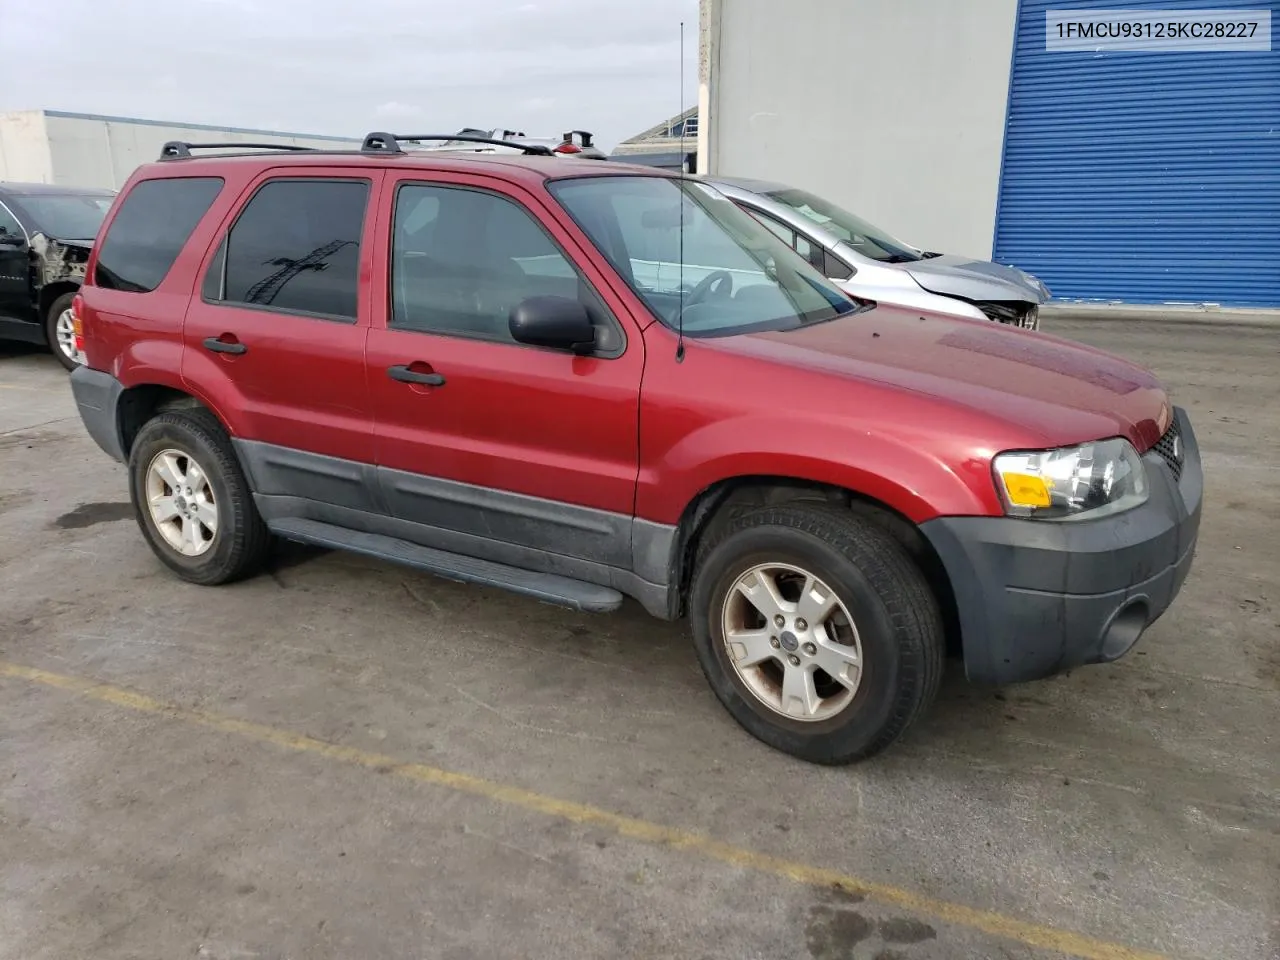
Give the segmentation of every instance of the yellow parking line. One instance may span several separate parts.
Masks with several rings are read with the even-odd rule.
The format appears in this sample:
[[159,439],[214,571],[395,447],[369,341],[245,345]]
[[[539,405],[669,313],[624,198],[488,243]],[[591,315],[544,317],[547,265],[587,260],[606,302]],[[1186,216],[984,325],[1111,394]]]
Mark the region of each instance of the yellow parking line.
[[208,711],[187,709],[125,689],[84,679],[0,661],[0,677],[18,678],[143,713],[161,715],[296,752],[317,755],[484,798],[575,823],[602,827],[624,837],[694,853],[725,864],[782,877],[807,885],[838,888],[887,904],[1030,946],[1090,960],[1166,960],[1162,955],[922,895],[902,888],[862,879],[836,870],[807,865],[728,844],[703,835],[638,819],[485,779],[326,742],[301,734]]

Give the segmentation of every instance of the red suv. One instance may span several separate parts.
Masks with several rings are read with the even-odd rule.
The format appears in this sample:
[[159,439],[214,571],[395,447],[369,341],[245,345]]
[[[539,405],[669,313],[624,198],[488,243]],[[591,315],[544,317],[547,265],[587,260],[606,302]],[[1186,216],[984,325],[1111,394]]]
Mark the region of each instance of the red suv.
[[690,618],[695,649],[712,689],[736,720],[764,742],[812,762],[842,763],[868,756],[893,742],[935,696],[947,652],[962,657],[969,678],[989,684],[1021,681],[1123,656],[1175,597],[1191,565],[1201,515],[1202,471],[1192,426],[1150,373],[1119,358],[1040,334],[853,300],[708,184],[646,167],[566,163],[551,157],[406,153],[395,135],[371,134],[360,151],[192,156],[193,145],[175,144],[134,174],[109,213],[75,309],[86,365],[72,375],[74,393],[87,430],[110,456],[127,463],[138,524],[158,558],[185,580],[216,585],[256,571],[275,536],[346,549],[586,611],[613,611],[628,595],[659,619]]

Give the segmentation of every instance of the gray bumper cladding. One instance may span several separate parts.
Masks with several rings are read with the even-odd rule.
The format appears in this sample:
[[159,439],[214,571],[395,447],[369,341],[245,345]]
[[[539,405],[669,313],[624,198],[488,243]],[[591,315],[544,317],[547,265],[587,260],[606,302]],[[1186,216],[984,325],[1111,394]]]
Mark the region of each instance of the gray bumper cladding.
[[70,375],[71,388],[82,420],[89,434],[106,453],[114,459],[122,462],[126,460],[120,435],[117,411],[120,395],[124,389],[121,383],[109,374],[82,366],[75,369]]
[[1184,410],[1175,409],[1186,454],[1179,480],[1155,450],[1143,456],[1152,492],[1146,504],[1133,510],[1093,521],[1053,522],[1006,518],[938,518],[921,526],[942,560],[956,595],[967,674],[974,682],[1000,684],[1037,679],[1084,664],[1112,661],[1127,653],[1142,634],[1170,605],[1190,570],[1201,517],[1203,474],[1197,442]]

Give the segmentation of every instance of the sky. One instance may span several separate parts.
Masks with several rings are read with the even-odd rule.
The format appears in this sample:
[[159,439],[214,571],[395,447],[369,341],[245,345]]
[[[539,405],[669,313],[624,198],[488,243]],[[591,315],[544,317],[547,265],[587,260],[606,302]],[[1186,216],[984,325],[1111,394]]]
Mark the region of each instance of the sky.
[[[419,133],[453,132],[465,126],[519,128],[530,136],[555,136],[570,128],[591,130],[605,149],[697,103],[698,0],[59,0],[55,3],[0,0],[0,111],[46,109],[318,134],[361,136],[373,129]],[[680,79],[680,20],[684,20],[685,68],[683,98]]]

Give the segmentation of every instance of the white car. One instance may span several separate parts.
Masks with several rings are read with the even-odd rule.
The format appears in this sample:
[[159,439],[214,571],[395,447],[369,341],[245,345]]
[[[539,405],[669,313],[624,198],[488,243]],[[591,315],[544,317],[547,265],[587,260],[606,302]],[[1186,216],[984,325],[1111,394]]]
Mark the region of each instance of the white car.
[[1043,282],[1017,268],[973,258],[925,251],[897,239],[855,215],[811,193],[781,184],[734,178],[708,177],[701,178],[756,218],[847,292],[862,298],[975,319],[986,319],[1030,329],[1039,329],[1039,307],[1051,297]]

